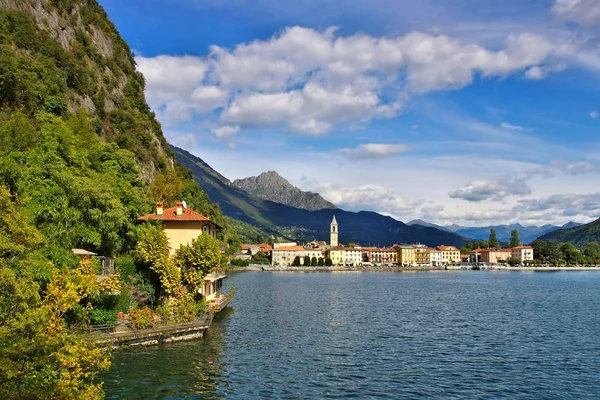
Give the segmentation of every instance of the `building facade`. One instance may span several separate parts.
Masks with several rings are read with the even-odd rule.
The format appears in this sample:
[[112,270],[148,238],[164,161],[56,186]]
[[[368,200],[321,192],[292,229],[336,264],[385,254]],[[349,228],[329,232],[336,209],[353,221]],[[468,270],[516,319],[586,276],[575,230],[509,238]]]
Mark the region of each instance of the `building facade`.
[[393,264],[397,263],[397,253],[396,249],[392,248],[370,248],[362,250],[366,257],[368,262],[376,264]]
[[401,245],[396,247],[397,253],[397,257],[398,263],[402,266],[412,266],[416,265],[415,248],[412,246]]
[[183,245],[188,245],[201,234],[209,234],[212,238],[216,238],[217,232],[223,229],[220,226],[213,222],[209,218],[186,207],[184,207],[183,202],[178,202],[175,207],[164,209],[162,201],[156,204],[156,213],[148,214],[137,219],[143,221],[155,220],[162,222],[162,229],[168,238],[170,255],[172,255]]
[[441,245],[436,248],[442,252],[441,256],[443,265],[444,264],[459,263],[461,260],[460,254],[460,250],[454,246],[447,246]]
[[435,249],[428,249],[429,256],[430,260],[430,265],[434,266],[438,266],[442,265],[442,251]]
[[301,264],[305,255],[305,250],[303,246],[293,245],[295,246],[275,247],[271,252],[271,265],[289,266],[293,264],[295,257],[300,257]]
[[529,246],[519,246],[511,249],[511,255],[514,260],[517,260],[521,262],[526,261],[530,261],[534,259],[534,256],[533,247]]
[[415,250],[415,261],[416,265],[420,266],[424,266],[432,264],[431,263],[430,258],[430,254],[427,247],[426,246],[422,246],[416,245],[418,246],[414,246]]

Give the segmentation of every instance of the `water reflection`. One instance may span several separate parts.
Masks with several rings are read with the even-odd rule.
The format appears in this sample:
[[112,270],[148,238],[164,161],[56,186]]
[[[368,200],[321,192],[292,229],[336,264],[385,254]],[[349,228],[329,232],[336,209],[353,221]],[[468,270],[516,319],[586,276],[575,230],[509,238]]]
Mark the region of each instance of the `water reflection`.
[[210,399],[219,398],[216,394],[224,366],[221,361],[222,341],[226,321],[235,312],[232,308],[228,308],[216,316],[211,327],[202,339],[193,341],[152,347],[117,350],[113,355],[111,370],[103,376],[104,388],[108,399]]

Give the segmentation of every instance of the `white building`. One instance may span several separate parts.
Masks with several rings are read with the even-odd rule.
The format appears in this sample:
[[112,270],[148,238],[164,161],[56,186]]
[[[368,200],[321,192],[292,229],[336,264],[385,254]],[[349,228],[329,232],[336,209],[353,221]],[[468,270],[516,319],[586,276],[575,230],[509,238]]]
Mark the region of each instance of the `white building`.
[[512,248],[511,255],[513,259],[518,260],[521,262],[525,261],[532,260],[534,259],[533,248],[530,246],[520,246]]
[[292,265],[295,258],[297,256],[301,258],[301,262],[305,254],[305,250],[303,246],[294,245],[296,246],[279,247],[273,248],[272,253],[272,258],[271,265],[281,265],[283,266]]
[[429,249],[430,258],[430,262],[431,266],[438,266],[442,264],[442,252],[441,250],[433,249]]

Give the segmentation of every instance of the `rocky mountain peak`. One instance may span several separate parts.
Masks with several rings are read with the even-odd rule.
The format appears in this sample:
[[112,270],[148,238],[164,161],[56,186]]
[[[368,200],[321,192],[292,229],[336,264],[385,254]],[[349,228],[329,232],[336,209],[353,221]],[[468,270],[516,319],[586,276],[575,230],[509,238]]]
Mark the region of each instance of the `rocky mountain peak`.
[[293,185],[275,171],[271,170],[259,175],[233,181],[232,185],[249,193],[260,198],[307,210],[334,209],[338,207],[322,198],[318,193],[308,192],[303,191]]

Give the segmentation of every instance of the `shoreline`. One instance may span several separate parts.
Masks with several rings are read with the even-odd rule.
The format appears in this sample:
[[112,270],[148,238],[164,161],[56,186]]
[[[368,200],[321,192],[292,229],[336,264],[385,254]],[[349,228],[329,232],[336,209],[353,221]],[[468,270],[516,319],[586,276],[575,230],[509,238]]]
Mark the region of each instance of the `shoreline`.
[[[251,265],[246,267],[231,267],[231,271],[239,272],[237,271],[284,272],[391,272],[446,271],[473,271],[472,267],[468,266],[430,267],[305,267],[258,265]],[[524,267],[493,266],[489,267],[481,268],[480,271],[528,271],[539,272],[576,271],[600,271],[600,266],[578,267],[561,266],[543,267],[538,266]]]

